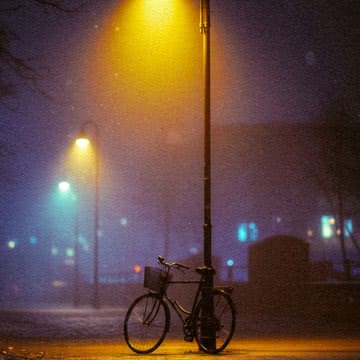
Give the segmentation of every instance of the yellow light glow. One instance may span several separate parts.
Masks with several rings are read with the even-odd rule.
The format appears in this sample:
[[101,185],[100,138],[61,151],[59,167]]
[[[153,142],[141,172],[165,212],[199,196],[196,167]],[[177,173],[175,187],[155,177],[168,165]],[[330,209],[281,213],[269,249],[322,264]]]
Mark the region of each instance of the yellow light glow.
[[85,138],[79,138],[77,139],[76,140],[76,144],[79,148],[84,149],[88,147],[90,143],[89,139]]
[[[93,178],[96,156],[98,153],[96,152],[97,150],[89,140],[84,141],[83,145],[81,140],[79,145],[78,143],[80,138],[75,140],[69,148],[67,154],[63,157],[62,164],[62,173],[66,173],[68,177],[72,179],[72,183],[73,182],[79,186],[79,184],[84,184],[89,181],[89,176]],[[100,155],[99,161],[101,167],[101,162],[102,160]]]
[[143,14],[147,21],[153,24],[154,26],[159,25],[164,25],[170,21],[174,13],[174,0],[143,0]]
[[153,119],[149,119],[153,127],[172,122],[177,126],[183,128],[187,120],[186,116],[177,116],[180,109],[185,109],[194,104],[194,94],[201,94],[202,54],[198,23],[198,7],[188,1],[168,0],[124,0],[111,13],[102,26],[103,31],[94,42],[94,48],[90,50],[89,56],[92,60],[87,62],[87,90],[92,99],[92,104],[98,104],[103,109],[112,113],[106,117],[112,118],[119,109],[129,111],[132,118],[139,119],[139,124],[132,124],[138,129],[149,124],[144,121],[156,113],[156,123]]

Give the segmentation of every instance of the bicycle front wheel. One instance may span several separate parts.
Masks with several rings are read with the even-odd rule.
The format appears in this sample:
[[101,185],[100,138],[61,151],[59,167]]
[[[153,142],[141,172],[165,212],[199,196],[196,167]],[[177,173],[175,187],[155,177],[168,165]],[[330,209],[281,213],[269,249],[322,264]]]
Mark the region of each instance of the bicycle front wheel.
[[203,309],[208,304],[205,304],[206,300],[202,299],[197,306],[195,310],[195,317],[194,326],[195,338],[201,350],[207,353],[217,353],[224,350],[233,336],[235,330],[236,316],[235,307],[229,295],[223,291],[214,288],[213,293],[213,316],[209,316]]
[[129,308],[125,317],[124,326],[124,332],[125,340],[130,349],[137,353],[145,354],[152,352],[160,346],[164,339],[169,329],[170,319],[170,313],[167,305],[162,298],[153,293],[149,293],[141,296],[136,299]]

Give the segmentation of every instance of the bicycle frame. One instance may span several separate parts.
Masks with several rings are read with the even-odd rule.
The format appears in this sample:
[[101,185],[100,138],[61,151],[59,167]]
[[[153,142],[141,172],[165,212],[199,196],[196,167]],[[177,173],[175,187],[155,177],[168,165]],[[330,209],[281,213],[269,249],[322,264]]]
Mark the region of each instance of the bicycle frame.
[[168,296],[165,289],[162,295],[174,310],[177,315],[180,319],[182,321],[183,325],[187,324],[187,318],[183,317],[182,313],[183,314],[184,314],[191,317],[192,318],[194,314],[195,310],[196,307],[199,302],[201,291],[203,287],[204,282],[203,280],[203,276],[201,276],[200,280],[196,280],[176,281],[169,281],[168,284],[199,284],[196,292],[192,306],[191,311],[186,310],[177,300],[174,300],[169,297]]

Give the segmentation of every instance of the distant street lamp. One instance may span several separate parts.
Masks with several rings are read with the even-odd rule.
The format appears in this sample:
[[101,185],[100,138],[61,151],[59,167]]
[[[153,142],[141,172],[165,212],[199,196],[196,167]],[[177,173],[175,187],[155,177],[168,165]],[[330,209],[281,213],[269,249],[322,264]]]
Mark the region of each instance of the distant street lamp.
[[75,214],[74,237],[74,267],[73,296],[73,304],[76,308],[79,304],[79,209],[76,196],[71,190],[71,184],[67,181],[62,181],[58,183],[58,188],[61,193],[71,195],[73,200],[75,201]]
[[91,121],[85,121],[80,128],[80,132],[76,140],[76,145],[81,148],[86,148],[90,143],[90,141],[87,130],[91,126],[93,129],[93,142],[95,149],[95,181],[94,208],[94,228],[93,232],[94,240],[94,254],[93,277],[93,294],[92,303],[93,307],[97,309],[100,308],[99,297],[99,128],[95,122]]
[[61,181],[60,183],[59,181],[58,187],[60,191],[60,192],[65,193],[67,193],[70,189],[70,183],[67,181]]

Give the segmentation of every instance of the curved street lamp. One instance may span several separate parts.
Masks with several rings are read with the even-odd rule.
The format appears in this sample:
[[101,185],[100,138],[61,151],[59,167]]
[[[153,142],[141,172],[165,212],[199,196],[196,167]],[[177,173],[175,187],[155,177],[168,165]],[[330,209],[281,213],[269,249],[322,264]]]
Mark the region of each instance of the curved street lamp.
[[86,121],[81,125],[80,132],[76,140],[76,145],[81,148],[86,148],[90,143],[87,129],[92,126],[93,132],[93,136],[91,136],[95,149],[95,182],[94,189],[95,187],[94,200],[94,228],[93,232],[94,240],[93,244],[94,248],[93,280],[93,294],[92,303],[93,307],[97,309],[100,308],[99,295],[99,141],[99,128],[95,122],[91,121]]

